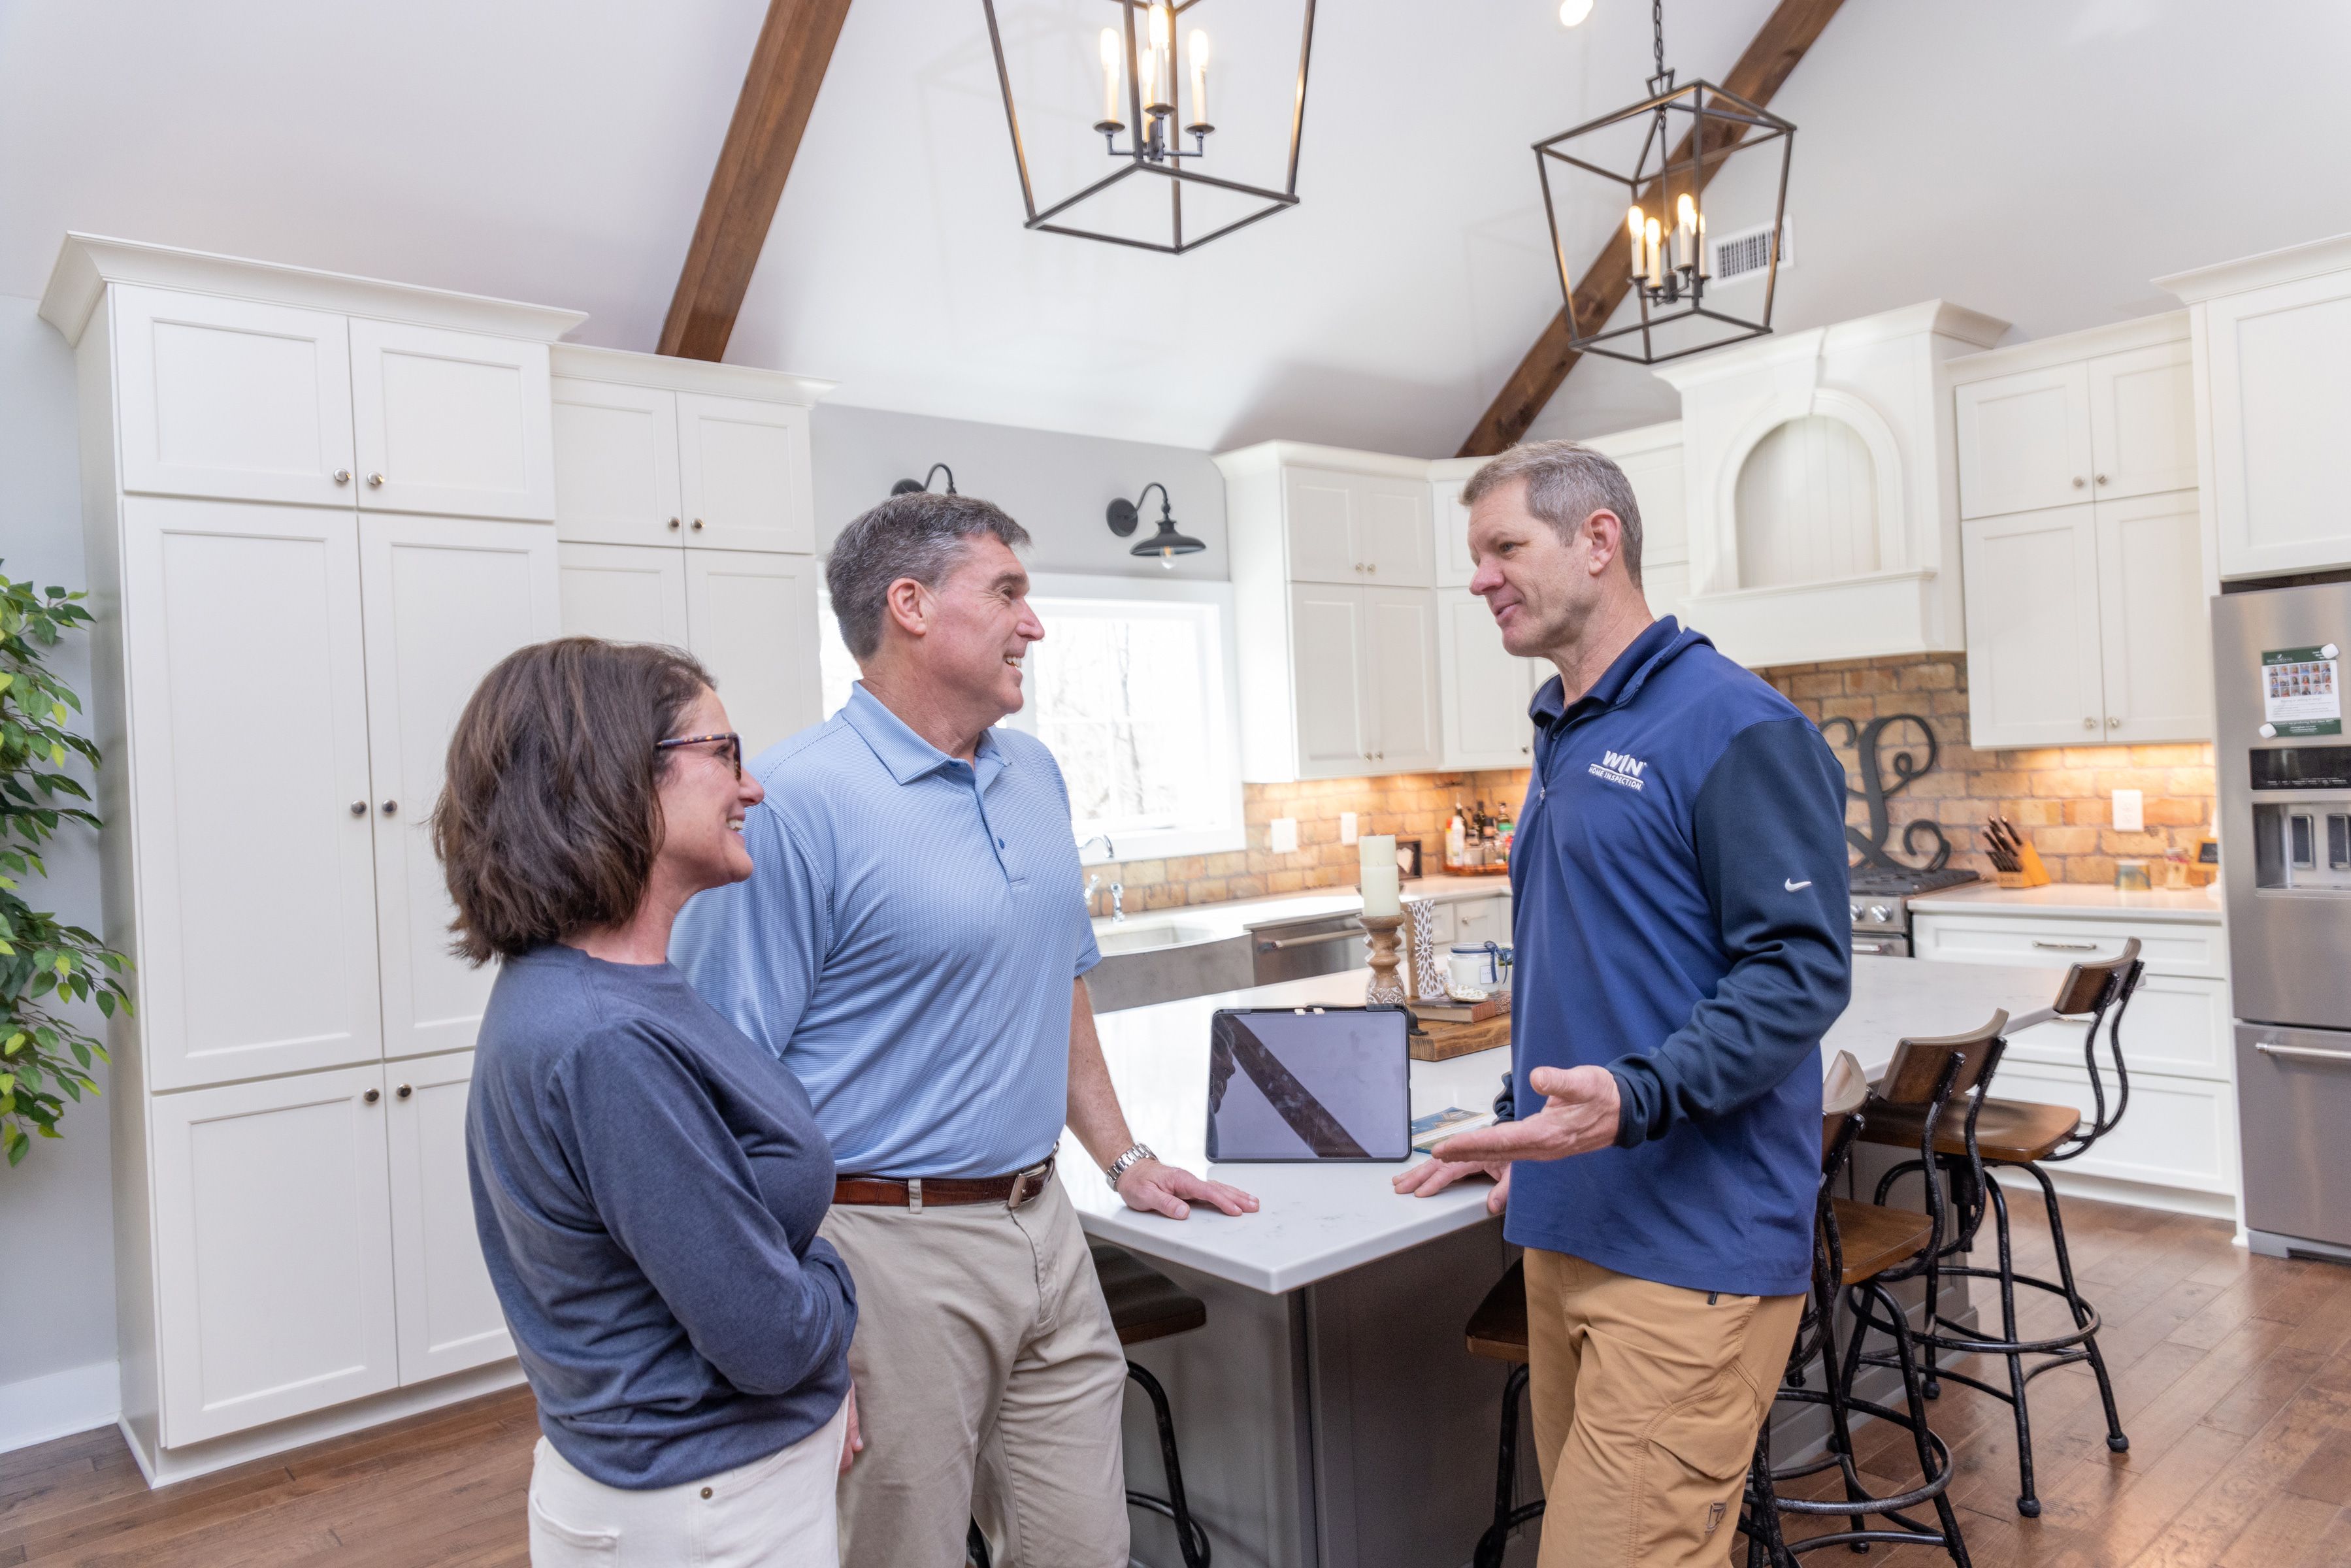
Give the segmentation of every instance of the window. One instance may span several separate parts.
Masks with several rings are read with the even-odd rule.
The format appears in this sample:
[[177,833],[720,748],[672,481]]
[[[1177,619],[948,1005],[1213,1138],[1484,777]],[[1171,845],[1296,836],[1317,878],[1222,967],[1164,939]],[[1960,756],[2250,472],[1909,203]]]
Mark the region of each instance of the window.
[[[1033,582],[1030,603],[1048,632],[1025,659],[1023,708],[1005,722],[1040,737],[1054,753],[1070,790],[1074,836],[1081,841],[1106,833],[1122,862],[1230,852],[1246,846],[1236,758],[1228,590],[1225,583],[1041,576]],[[828,715],[843,704],[855,673],[827,608],[821,618],[823,699]]]

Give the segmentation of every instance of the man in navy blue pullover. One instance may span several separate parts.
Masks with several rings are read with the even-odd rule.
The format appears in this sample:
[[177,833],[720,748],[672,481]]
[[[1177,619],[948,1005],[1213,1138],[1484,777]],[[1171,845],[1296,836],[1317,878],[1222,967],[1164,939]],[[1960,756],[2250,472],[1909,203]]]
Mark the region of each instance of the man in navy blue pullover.
[[1515,1121],[1451,1139],[1395,1185],[1423,1196],[1479,1171],[1497,1178],[1489,1205],[1525,1252],[1534,1433],[1547,1498],[1541,1568],[1727,1563],[1747,1461],[1792,1343],[1810,1272],[1819,1163],[1820,1039],[1847,1004],[1850,982],[1843,769],[1819,732],[1788,700],[1671,618],[1653,619],[1640,587],[1641,520],[1628,482],[1611,460],[1570,442],[1517,447],[1487,464],[1466,486],[1474,579],[1513,654],[1549,658],[1561,672],[1534,698],[1535,764],[1513,849]]

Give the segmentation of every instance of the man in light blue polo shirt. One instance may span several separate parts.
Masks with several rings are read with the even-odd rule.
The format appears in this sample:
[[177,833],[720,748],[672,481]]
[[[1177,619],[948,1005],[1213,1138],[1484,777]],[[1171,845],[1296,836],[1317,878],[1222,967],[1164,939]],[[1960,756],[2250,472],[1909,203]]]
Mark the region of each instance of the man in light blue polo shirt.
[[993,727],[1021,706],[1021,657],[1045,632],[1027,603],[1026,530],[988,502],[917,491],[875,507],[843,530],[826,565],[832,608],[863,678],[834,718],[774,747],[752,764],[768,794],[743,825],[756,870],[748,881],[696,897],[676,925],[672,956],[705,998],[791,1067],[807,1088],[841,1175],[823,1232],[850,1265],[862,1307],[850,1360],[867,1450],[841,1481],[841,1552],[846,1568],[947,1568],[963,1563],[967,1521],[979,1521],[998,1560],[1045,1568],[1113,1568],[1128,1561],[1120,1427],[1125,1366],[1074,1210],[1055,1179],[1051,1156],[1065,1122],[1130,1207],[1184,1218],[1196,1199],[1233,1216],[1256,1209],[1253,1197],[1161,1163],[1133,1139],[1105,1068],[1082,976],[1099,960],[1084,904],[1066,788],[1050,751],[1034,737]]

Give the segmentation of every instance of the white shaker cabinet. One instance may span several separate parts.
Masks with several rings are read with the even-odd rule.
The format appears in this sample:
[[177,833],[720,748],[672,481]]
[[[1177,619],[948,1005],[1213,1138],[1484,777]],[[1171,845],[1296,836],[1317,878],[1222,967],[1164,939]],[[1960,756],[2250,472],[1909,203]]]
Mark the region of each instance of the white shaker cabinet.
[[2094,507],[2085,505],[1966,520],[1962,525],[1962,559],[1966,582],[1971,743],[1977,747],[2084,745],[2105,738],[2096,537]]
[[683,542],[683,509],[680,496],[676,398],[673,391],[559,374],[551,382],[557,533],[567,542],[679,547]]
[[[108,768],[126,770],[138,847],[131,889],[142,918],[138,978],[147,1082],[157,1090],[377,1060],[382,1048],[377,983],[378,936],[358,517],[351,510],[136,497],[124,501],[121,536],[123,597],[140,611],[120,625],[128,684],[141,698],[126,712],[128,757],[111,749]],[[266,976],[254,967],[254,933],[268,932]],[[108,841],[119,844],[128,825],[110,811]]]
[[1365,606],[1360,590],[1302,582],[1290,590],[1289,617],[1294,657],[1283,650],[1296,704],[1295,764],[1300,777],[1333,777],[1366,771],[1373,749],[1372,718],[1364,697],[1370,675],[1366,657]]
[[496,970],[471,967],[448,951],[452,907],[430,832],[430,812],[440,792],[447,743],[465,705],[492,666],[516,648],[560,635],[555,538],[544,526],[371,515],[363,519],[361,541],[377,887],[385,1055],[396,1057],[470,1048]]
[[673,548],[563,542],[558,545],[562,632],[565,636],[592,636],[613,641],[659,643],[679,647],[689,647],[685,552]]
[[1371,761],[1382,772],[1405,772],[1434,768],[1441,763],[1435,600],[1426,590],[1374,588],[1365,590],[1366,663],[1371,677],[1366,704],[1371,715]]
[[151,1097],[155,1286],[162,1370],[162,1440],[166,1447],[186,1445],[392,1388],[399,1382],[386,1126],[380,1066],[369,1065]]
[[[2126,331],[2076,335],[2024,346],[2042,355],[2073,343],[2079,357],[1998,376],[1975,379],[1991,355],[1970,361],[1954,390],[1963,518],[2195,488],[2197,481],[2189,349],[2176,315],[2126,324]],[[2112,352],[2089,352],[2101,339],[2123,342],[2155,338]]]
[[2105,738],[2117,742],[2146,743],[2209,737],[2212,731],[2211,662],[2205,631],[2207,608],[2203,591],[2198,498],[2193,491],[2174,491],[2095,505]]
[[1444,724],[1443,767],[1463,768],[1502,768],[1531,766],[1532,727],[1527,713],[1531,692],[1537,685],[1538,662],[1510,654],[1485,601],[1456,591],[1439,591],[1438,658]]
[[1416,476],[1354,473],[1303,465],[1286,467],[1282,476],[1283,525],[1288,534],[1290,574],[1296,580],[1332,583],[1363,582],[1399,587],[1426,587],[1432,583],[1430,497],[1426,483]]
[[684,392],[676,397],[681,500],[688,547],[810,554],[815,549],[808,409],[795,404]]
[[2058,507],[2088,498],[2092,456],[2086,368],[2078,362],[2026,371],[1955,388],[1962,517],[1975,517]]
[[392,1064],[383,1071],[390,1177],[390,1225],[395,1268],[400,1382],[412,1385],[511,1356],[515,1349],[480,1250],[472,1202],[465,1146],[465,1119],[475,1053],[464,1051]]
[[[1441,759],[1434,598],[1427,591],[1352,588],[1301,582],[1290,589],[1285,616],[1270,631],[1282,641],[1294,730],[1285,745],[1289,755],[1266,759],[1270,767],[1290,766],[1296,778],[1349,777],[1412,771],[1436,767]],[[1244,638],[1244,663],[1252,656]]]
[[817,601],[820,570],[813,558],[774,553],[695,549],[685,554],[685,583],[689,647],[710,671],[735,730],[741,735],[747,758],[819,721],[822,715],[817,646]]
[[117,291],[112,315],[122,489],[132,492],[350,507],[354,492],[354,454],[347,321],[342,314],[237,298],[126,286]]
[[405,323],[355,318],[350,322],[358,502],[368,509],[549,521],[555,516],[547,344]]

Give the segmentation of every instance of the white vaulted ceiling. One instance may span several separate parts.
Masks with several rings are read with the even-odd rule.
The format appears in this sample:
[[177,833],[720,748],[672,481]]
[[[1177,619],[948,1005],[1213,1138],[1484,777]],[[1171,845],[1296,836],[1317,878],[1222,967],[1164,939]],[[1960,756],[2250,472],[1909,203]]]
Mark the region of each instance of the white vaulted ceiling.
[[[1557,304],[1529,142],[1635,97],[1647,68],[1647,5],[1606,0],[1573,33],[1558,26],[1555,0],[1321,0],[1297,208],[1178,259],[1025,231],[979,0],[855,0],[789,184],[728,357],[837,380],[841,402],[1211,448],[1275,434],[1433,455],[1451,453]],[[643,350],[655,340],[765,7],[762,0],[0,0],[0,292],[37,296],[68,227],[587,309],[586,340]],[[1771,9],[1770,0],[1680,0],[1667,14],[1670,56],[1682,71],[1719,77]],[[1201,16],[1276,0],[1209,0]]]

